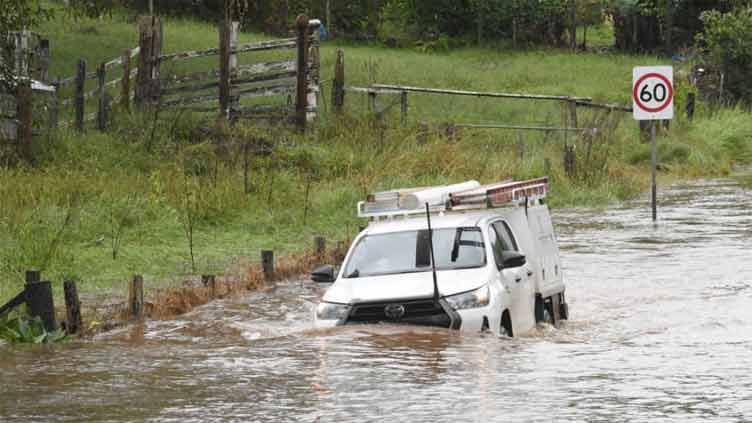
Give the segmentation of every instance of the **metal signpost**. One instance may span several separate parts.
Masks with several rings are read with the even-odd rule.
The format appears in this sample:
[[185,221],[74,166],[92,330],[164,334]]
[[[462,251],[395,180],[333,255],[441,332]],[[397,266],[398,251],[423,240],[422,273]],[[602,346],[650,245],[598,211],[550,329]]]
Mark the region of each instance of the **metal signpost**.
[[633,116],[636,121],[647,120],[651,121],[651,146],[652,200],[652,220],[657,221],[657,210],[656,201],[657,197],[656,178],[657,157],[656,152],[656,127],[659,120],[671,120],[674,114],[673,99],[674,95],[673,80],[673,68],[669,66],[650,66],[633,68],[633,86],[632,90],[633,106]]

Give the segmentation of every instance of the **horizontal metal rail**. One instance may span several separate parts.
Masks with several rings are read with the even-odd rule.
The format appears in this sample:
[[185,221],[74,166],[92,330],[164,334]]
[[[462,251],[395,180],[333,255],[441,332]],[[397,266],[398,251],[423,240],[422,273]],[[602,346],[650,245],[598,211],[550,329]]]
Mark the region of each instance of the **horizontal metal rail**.
[[458,128],[492,129],[528,130],[547,131],[561,131],[576,132],[597,131],[597,128],[577,128],[557,127],[545,126],[523,125],[514,125],[492,124],[451,124],[449,125]]
[[345,91],[356,92],[360,93],[373,94],[401,94],[405,91],[378,88],[362,87],[348,86],[350,87],[345,87]]
[[626,112],[633,112],[633,108],[629,106],[614,104],[597,103],[589,102],[577,101],[576,104],[578,106],[603,109],[623,111]]
[[412,92],[438,94],[468,96],[482,97],[505,98],[537,100],[570,101],[592,102],[592,98],[588,97],[579,97],[552,95],[539,95],[533,94],[511,93],[473,91],[429,88],[408,86],[381,84],[373,84],[370,88],[389,90],[400,92]]

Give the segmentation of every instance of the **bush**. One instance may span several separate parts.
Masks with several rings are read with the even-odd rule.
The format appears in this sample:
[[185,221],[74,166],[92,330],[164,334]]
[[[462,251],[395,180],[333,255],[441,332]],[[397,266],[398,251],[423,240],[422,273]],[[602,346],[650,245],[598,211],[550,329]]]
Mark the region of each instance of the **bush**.
[[67,12],[75,18],[87,17],[88,18],[97,18],[107,14],[111,15],[115,9],[122,6],[121,2],[117,0],[68,0]]
[[740,8],[732,12],[724,13],[713,11],[703,13],[702,18],[705,25],[704,31],[696,37],[705,57],[705,61],[712,67],[718,68],[723,72],[725,81],[725,90],[732,100],[752,104],[752,86],[748,81],[748,77],[752,72],[752,6],[744,8]]
[[39,344],[59,342],[69,340],[64,332],[60,330],[56,330],[52,332],[48,332],[39,318],[29,319],[25,317],[21,317],[3,318],[0,322],[0,341],[4,341],[12,344],[23,343]]

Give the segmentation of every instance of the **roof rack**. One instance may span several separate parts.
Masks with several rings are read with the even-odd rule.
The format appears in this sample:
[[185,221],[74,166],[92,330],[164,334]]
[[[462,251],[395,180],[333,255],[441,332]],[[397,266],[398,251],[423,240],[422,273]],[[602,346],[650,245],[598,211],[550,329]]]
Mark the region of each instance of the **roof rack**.
[[442,186],[401,189],[379,192],[368,195],[366,200],[358,203],[358,216],[365,218],[394,217],[425,213],[424,204],[428,203],[430,212],[461,211],[524,205],[545,198],[548,191],[548,176],[524,181],[506,181],[485,185],[473,180],[458,184]]

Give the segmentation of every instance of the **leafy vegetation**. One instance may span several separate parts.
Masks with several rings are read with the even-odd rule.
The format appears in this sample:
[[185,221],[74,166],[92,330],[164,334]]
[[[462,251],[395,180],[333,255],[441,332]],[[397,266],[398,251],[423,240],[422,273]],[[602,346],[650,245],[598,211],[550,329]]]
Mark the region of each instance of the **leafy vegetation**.
[[20,315],[11,317],[5,316],[0,319],[0,342],[4,342],[12,344],[41,344],[61,342],[68,340],[68,338],[64,331],[60,330],[49,332],[45,329],[43,322],[38,318],[29,319]]
[[[615,30],[612,45],[623,51],[639,52],[672,50],[693,45],[694,35],[703,30],[703,22],[698,18],[703,11],[714,10],[725,12],[748,4],[748,0],[705,0],[687,1],[665,0],[424,0],[361,0],[342,2],[327,0],[259,0],[251,2],[246,1],[243,15],[246,27],[280,35],[285,34],[299,12],[325,19],[325,25],[341,36],[362,40],[376,38],[390,45],[407,46],[419,41],[422,48],[428,42],[444,44],[446,40],[456,45],[469,43],[514,45],[520,47],[535,45],[561,46],[572,41],[572,18],[583,31],[577,43],[586,46],[587,28],[607,25]],[[189,16],[202,16],[213,21],[222,17],[223,0],[200,0],[188,2],[180,0],[160,0],[155,6],[159,13]],[[134,9],[145,10],[149,0],[123,0],[122,3]],[[108,3],[113,4],[112,0],[86,0],[87,4]]]
[[[34,27],[51,18],[51,11],[47,8],[42,0],[0,0],[0,34],[4,34],[10,31],[18,31]],[[0,51],[5,56],[0,58],[0,91],[11,92],[15,89],[16,83],[15,59],[12,55],[15,39],[12,37],[0,36]]]
[[724,13],[717,11],[710,11],[703,14],[702,19],[705,24],[704,31],[698,35],[698,40],[704,48],[707,62],[712,66],[720,70],[725,75],[725,85],[732,99],[744,101],[748,104],[752,104],[752,86],[749,81],[749,76],[752,72],[752,5],[745,8],[739,8],[732,12]]

